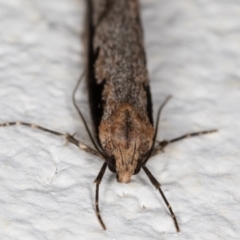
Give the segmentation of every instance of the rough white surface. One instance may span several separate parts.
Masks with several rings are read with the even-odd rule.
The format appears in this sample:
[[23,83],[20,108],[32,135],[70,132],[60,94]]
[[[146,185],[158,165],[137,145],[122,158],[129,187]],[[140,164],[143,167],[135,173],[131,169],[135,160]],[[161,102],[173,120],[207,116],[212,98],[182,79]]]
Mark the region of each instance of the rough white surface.
[[[168,147],[165,152],[151,159],[148,164],[149,168],[161,183],[164,191],[176,214],[181,230],[178,235],[175,230],[172,220],[164,203],[143,172],[133,177],[131,184],[118,184],[114,175],[107,171],[100,188],[100,205],[102,216],[107,226],[107,231],[102,230],[95,215],[94,208],[94,198],[95,186],[93,182],[102,164],[100,159],[80,151],[73,145],[64,146],[64,140],[46,133],[24,127],[9,127],[0,129],[0,240],[32,240],[47,239],[51,240],[102,239],[130,240],[151,239],[172,239],[195,240],[240,239],[240,100],[240,8],[238,0],[166,0],[144,0],[142,4],[142,14],[149,71],[155,112],[168,94],[172,94],[173,98],[163,111],[159,139],[175,137],[188,132],[216,128],[220,129],[218,133],[177,142]],[[76,137],[89,144],[89,140],[83,126],[71,103],[71,94],[78,77],[83,69],[83,49],[80,37],[83,26],[84,3],[79,0],[0,0],[0,122],[17,121],[32,122],[61,132],[78,133]],[[88,115],[87,100],[82,86],[80,93],[80,101],[84,114]]]

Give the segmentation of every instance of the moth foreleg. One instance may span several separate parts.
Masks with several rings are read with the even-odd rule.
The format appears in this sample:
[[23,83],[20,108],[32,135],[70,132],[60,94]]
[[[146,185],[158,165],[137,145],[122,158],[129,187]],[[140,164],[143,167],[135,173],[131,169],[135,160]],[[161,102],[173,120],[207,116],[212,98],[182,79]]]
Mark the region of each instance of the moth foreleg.
[[212,129],[214,130],[208,130],[204,131],[194,132],[182,135],[182,136],[174,138],[170,140],[156,141],[156,145],[153,153],[154,156],[158,151],[163,151],[166,146],[174,142],[182,140],[188,138],[202,135],[216,132],[219,130],[216,129]]
[[64,136],[67,142],[69,142],[75,145],[80,149],[84,151],[92,154],[101,158],[103,158],[103,156],[96,150],[83,143],[79,141],[75,138],[74,139],[74,135],[71,135],[67,133],[68,134],[64,134]]
[[55,135],[63,137],[69,142],[79,147],[80,149],[84,151],[100,157],[102,157],[97,151],[85,144],[81,142],[74,138],[74,135],[71,135],[67,133],[65,134],[48,129],[44,127],[40,126],[36,124],[23,122],[16,121],[18,122],[12,122],[0,123],[0,127],[4,127],[11,126],[19,125],[26,126],[32,128],[41,130],[49,133]]
[[0,123],[0,127],[14,126],[17,125],[27,126],[28,127],[37,129],[53,134],[58,136],[62,136],[66,135],[49,129],[43,127],[35,124],[33,123],[29,123],[17,121],[16,122],[12,122]]

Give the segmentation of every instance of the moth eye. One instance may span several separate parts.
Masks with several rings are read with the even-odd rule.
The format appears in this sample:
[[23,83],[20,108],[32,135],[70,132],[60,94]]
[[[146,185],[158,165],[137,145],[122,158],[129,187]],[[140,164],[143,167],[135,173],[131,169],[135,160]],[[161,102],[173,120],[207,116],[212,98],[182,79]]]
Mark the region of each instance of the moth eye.
[[138,174],[140,172],[141,168],[139,167],[140,168],[136,168],[134,171],[134,175]]
[[116,170],[113,166],[109,165],[108,166],[109,170],[114,173],[116,173]]
[[107,158],[106,161],[108,165],[109,170],[114,173],[116,173],[116,166],[115,159],[113,158]]

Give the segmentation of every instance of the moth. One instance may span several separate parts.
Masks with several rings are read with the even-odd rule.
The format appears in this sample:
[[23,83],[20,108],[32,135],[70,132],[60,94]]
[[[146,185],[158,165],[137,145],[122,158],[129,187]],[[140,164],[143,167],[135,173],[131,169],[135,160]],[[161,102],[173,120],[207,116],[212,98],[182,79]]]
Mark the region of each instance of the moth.
[[[95,205],[97,217],[103,229],[107,229],[100,214],[99,205],[99,186],[107,168],[116,175],[117,181],[121,183],[129,183],[132,176],[143,170],[151,182],[159,192],[168,208],[174,223],[177,232],[181,231],[175,215],[161,188],[160,184],[149,170],[146,165],[151,156],[164,149],[167,145],[185,138],[215,132],[215,130],[196,132],[188,134],[169,140],[157,141],[157,136],[158,124],[161,112],[170,97],[167,97],[157,112],[156,126],[153,122],[152,104],[143,38],[143,34],[139,10],[140,6],[138,0],[86,0],[86,6],[87,12],[85,37],[86,35],[86,69],[77,84],[73,92],[72,99],[75,107],[83,121],[94,148],[91,147],[76,139],[73,135],[60,133],[34,124],[22,122],[10,122],[0,124],[2,126],[22,125],[45,131],[52,134],[64,137],[67,141],[75,145],[81,149],[97,156],[103,159],[103,164],[95,180],[96,186]],[[76,92],[83,77],[87,78],[88,93],[94,133],[91,132],[81,111],[78,107],[75,98]]]

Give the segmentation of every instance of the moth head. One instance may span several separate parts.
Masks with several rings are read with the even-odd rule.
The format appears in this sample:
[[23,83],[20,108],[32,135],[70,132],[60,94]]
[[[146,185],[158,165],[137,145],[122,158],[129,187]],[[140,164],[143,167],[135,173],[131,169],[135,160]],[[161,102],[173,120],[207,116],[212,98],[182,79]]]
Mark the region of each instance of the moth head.
[[131,179],[131,176],[138,173],[141,169],[142,163],[145,158],[147,152],[149,151],[142,153],[144,154],[139,154],[143,149],[141,145],[140,149],[135,142],[131,142],[133,143],[129,146],[124,146],[123,142],[120,144],[118,140],[118,147],[112,148],[111,155],[112,153],[112,157],[106,159],[109,169],[116,174],[117,181],[123,183],[129,183]]
[[115,169],[118,182],[125,183],[130,182],[132,175],[140,171],[135,169],[140,166],[140,163],[151,147],[154,133],[153,127],[148,118],[144,116],[140,116],[138,112],[130,105],[125,103],[120,105],[114,113],[107,118],[102,121],[99,128],[99,135],[101,144],[104,151],[107,155],[114,159],[114,166],[109,166],[110,170]]
[[125,149],[122,145],[115,149],[114,154],[116,166],[116,173],[117,181],[122,183],[126,183],[130,182],[131,178],[132,174],[133,175],[136,168],[138,161],[137,163],[138,158],[138,154],[136,151],[136,144],[135,142],[134,146],[129,146],[127,149],[125,146]]

